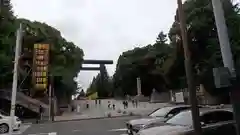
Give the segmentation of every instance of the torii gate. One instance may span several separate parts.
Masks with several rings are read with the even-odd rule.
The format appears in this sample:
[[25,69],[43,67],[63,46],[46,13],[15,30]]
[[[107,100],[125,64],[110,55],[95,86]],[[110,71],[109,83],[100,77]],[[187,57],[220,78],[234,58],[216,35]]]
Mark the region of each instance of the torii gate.
[[81,70],[91,70],[89,71],[99,70],[100,72],[100,74],[102,74],[101,71],[102,73],[101,69],[102,69],[104,65],[109,64],[107,65],[112,64],[113,64],[113,61],[111,60],[85,60],[84,59],[83,64],[97,64],[100,66],[98,67],[81,67]]
[[107,65],[113,64],[113,60],[85,60],[84,59],[83,64],[97,64],[100,66],[98,67],[81,67],[80,71],[81,70],[85,70],[92,71],[99,70],[100,72],[101,82],[101,86],[103,89],[103,71],[104,65],[105,65],[109,64]]

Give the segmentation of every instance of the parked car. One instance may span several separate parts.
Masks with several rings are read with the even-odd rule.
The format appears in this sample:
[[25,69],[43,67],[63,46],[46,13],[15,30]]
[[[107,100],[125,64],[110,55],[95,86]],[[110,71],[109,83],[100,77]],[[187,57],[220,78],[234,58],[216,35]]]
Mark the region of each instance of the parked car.
[[146,117],[140,119],[136,119],[128,121],[126,124],[128,130],[127,131],[128,134],[131,135],[135,134],[136,133],[142,128],[144,128],[144,126],[150,125],[156,123],[162,123],[169,119],[177,114],[182,111],[190,108],[190,106],[188,105],[175,105],[177,106],[166,107],[160,108],[156,110],[151,113]]
[[[203,135],[223,135],[231,133],[231,135],[236,135],[234,122],[233,117],[233,113],[231,108],[216,109],[206,108],[201,108],[200,111],[200,118],[203,131]],[[186,110],[181,112],[165,122],[165,123],[156,127],[149,128],[140,130],[137,135],[194,135],[192,121],[192,117],[191,112],[190,110]]]
[[[9,126],[11,121],[11,117],[9,116],[5,116],[7,115],[0,114],[0,134],[8,133],[9,131],[10,126]],[[15,115],[14,119],[13,128],[12,126],[13,130],[19,130],[21,126],[22,123],[21,120],[17,117]]]

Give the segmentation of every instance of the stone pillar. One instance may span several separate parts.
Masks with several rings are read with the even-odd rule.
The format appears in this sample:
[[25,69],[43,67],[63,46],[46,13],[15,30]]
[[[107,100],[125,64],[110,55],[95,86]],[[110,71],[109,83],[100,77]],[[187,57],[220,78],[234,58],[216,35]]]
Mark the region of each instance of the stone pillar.
[[70,106],[72,105],[68,104],[68,112],[71,112],[72,107]]
[[175,97],[174,99],[175,96],[172,90],[170,90],[170,96],[171,102],[175,102]]
[[141,90],[141,80],[138,76],[137,81],[137,93],[138,97],[140,95],[142,95]]
[[54,114],[57,114],[59,111],[58,103],[57,102],[57,98],[55,97],[53,101],[54,103],[54,109],[53,107],[54,111]]
[[77,113],[80,113],[81,111],[81,105],[79,103],[77,106]]

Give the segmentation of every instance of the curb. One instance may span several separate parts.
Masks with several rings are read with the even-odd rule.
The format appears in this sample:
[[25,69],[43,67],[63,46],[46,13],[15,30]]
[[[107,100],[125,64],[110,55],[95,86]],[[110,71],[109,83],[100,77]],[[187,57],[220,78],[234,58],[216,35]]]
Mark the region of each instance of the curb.
[[[126,115],[116,116],[106,117],[108,116],[99,117],[87,118],[83,118],[71,120],[64,120],[54,121],[53,123],[65,122],[72,121],[86,120],[92,120],[97,119],[95,120],[100,119],[108,119],[115,118],[128,117],[132,117],[128,114]],[[133,115],[131,116],[139,116],[141,115],[136,115],[138,114],[135,115],[135,114]]]
[[24,122],[21,124],[28,125],[32,125],[34,123],[30,122]]
[[100,117],[86,118],[82,118],[69,120],[65,120],[53,121],[54,122],[50,121],[45,121],[41,123],[31,123],[33,124],[37,124],[35,125],[42,124],[54,123],[69,122],[77,121],[90,120],[105,119],[118,118],[125,117],[129,117],[140,116],[142,115],[137,115],[133,114],[135,115],[128,115],[116,116],[106,117],[108,116]]

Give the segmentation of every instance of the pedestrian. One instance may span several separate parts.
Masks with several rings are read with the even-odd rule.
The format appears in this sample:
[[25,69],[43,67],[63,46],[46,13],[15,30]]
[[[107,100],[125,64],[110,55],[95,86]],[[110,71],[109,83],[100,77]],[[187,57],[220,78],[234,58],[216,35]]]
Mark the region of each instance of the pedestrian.
[[108,109],[111,109],[111,104],[109,102],[108,107]]
[[75,109],[73,105],[71,105],[71,110],[73,113]]
[[124,100],[122,103],[124,107],[125,110],[126,108],[126,102]]
[[135,103],[133,99],[132,102],[133,108],[135,105]]
[[126,101],[126,108],[128,108],[128,101]]
[[20,115],[19,107],[17,105],[16,107],[15,111],[16,109],[15,113],[18,115]]
[[86,104],[86,107],[88,110],[89,106],[88,101]]
[[138,106],[138,101],[136,99],[135,103],[137,109]]
[[20,108],[20,120],[21,118],[23,123],[24,121],[23,122],[24,118],[25,113],[24,109],[21,105]]
[[99,100],[99,106],[101,104],[101,100]]
[[113,104],[113,110],[115,110],[115,104]]
[[97,99],[95,99],[95,104],[97,107]]
[[40,123],[42,120],[43,112],[43,108],[40,104],[39,109],[39,115],[37,119],[37,123]]
[[81,109],[81,107],[79,103],[77,106],[77,113],[80,113]]
[[24,116],[25,111],[23,107],[20,107],[21,115],[22,119]]

